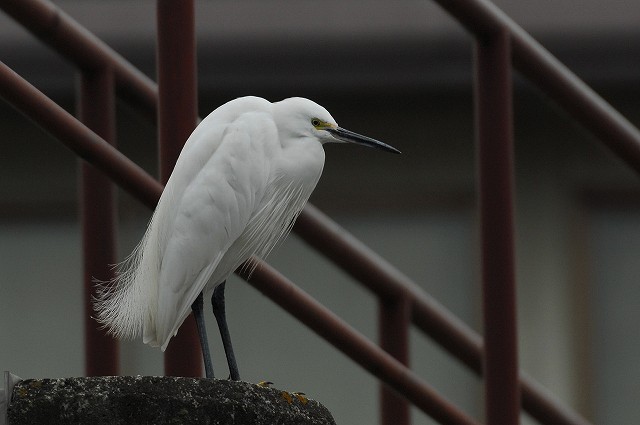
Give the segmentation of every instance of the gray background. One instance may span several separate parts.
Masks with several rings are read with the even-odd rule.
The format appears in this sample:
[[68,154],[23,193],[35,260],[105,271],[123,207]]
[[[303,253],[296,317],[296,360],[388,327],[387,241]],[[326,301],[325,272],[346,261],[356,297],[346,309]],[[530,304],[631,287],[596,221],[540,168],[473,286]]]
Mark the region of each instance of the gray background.
[[[325,106],[343,127],[383,140],[403,150],[401,158],[351,146],[328,146],[325,172],[311,201],[390,261],[476,330],[481,331],[475,201],[471,38],[436,6],[424,1],[237,1],[197,2],[200,115],[205,115],[226,100],[249,93],[275,100],[291,96],[308,96]],[[518,75],[515,82],[518,290],[521,367],[557,396],[597,423],[626,424],[640,421],[639,378],[640,337],[634,324],[640,322],[639,266],[636,253],[640,251],[640,208],[637,176]],[[0,368],[27,378],[83,375],[80,233],[77,200],[77,161],[71,153],[5,104],[0,105]],[[377,419],[377,387],[375,379],[235,276],[227,287],[229,321],[243,378],[255,382],[267,379],[284,389],[302,391],[328,405],[338,423],[374,423]],[[522,1],[504,0],[495,2],[589,83],[634,123],[640,123],[640,46],[638,42],[639,2],[590,0]],[[376,341],[376,299],[292,235],[269,259],[270,263],[361,332]],[[155,18],[153,1],[65,1],[55,2],[149,75],[154,76]],[[75,73],[71,67],[0,12],[0,58],[67,109],[74,110]],[[417,331],[411,331],[411,363],[418,374],[475,417],[482,418],[481,382]],[[153,174],[157,171],[154,127],[123,104],[118,109],[118,147]],[[151,213],[125,193],[119,193],[119,259],[128,254],[142,235]],[[122,374],[162,374],[162,353],[134,341],[122,343]],[[225,364],[215,331],[211,333],[215,364]],[[415,424],[433,423],[420,412],[414,411]]]

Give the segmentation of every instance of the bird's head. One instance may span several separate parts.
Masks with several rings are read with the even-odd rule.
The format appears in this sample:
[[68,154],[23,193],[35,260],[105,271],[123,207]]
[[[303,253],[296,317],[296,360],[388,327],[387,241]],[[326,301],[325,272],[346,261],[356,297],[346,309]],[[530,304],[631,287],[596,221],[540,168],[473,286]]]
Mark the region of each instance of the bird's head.
[[344,143],[354,143],[383,150],[394,153],[400,153],[400,151],[391,146],[377,140],[347,130],[339,126],[327,110],[311,100],[304,98],[289,98],[282,101],[275,103],[278,127],[293,137],[312,137],[324,144],[333,142]]

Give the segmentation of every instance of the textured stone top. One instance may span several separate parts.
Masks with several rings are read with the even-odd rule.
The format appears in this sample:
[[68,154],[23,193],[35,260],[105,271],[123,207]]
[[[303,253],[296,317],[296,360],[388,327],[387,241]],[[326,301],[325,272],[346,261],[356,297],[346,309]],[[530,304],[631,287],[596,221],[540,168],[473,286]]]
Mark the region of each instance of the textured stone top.
[[15,385],[8,411],[9,425],[30,424],[89,424],[93,425],[110,424],[151,424],[282,425],[336,425],[328,409],[316,401],[280,390],[244,382],[198,378],[134,376],[116,377],[68,378],[58,379],[26,379]]

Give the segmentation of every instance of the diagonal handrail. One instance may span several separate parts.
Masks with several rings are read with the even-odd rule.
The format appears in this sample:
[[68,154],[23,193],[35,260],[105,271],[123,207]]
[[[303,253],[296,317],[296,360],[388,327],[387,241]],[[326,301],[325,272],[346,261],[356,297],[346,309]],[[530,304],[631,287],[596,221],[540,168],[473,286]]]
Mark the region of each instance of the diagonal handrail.
[[640,172],[640,130],[614,108],[561,62],[499,8],[488,0],[434,0],[461,23],[468,31],[478,38],[482,38],[500,29],[509,30],[512,46],[512,55],[514,67],[537,87],[555,101],[577,121],[595,135],[621,159],[637,172]]
[[154,209],[163,186],[141,168],[79,121],[60,106],[29,83],[2,62],[0,62],[0,95],[10,104],[59,140],[81,158],[100,169],[117,184],[147,206]]
[[420,379],[406,366],[358,332],[341,319],[267,264],[263,262],[254,273],[249,275],[248,268],[239,268],[238,273],[251,284],[319,335],[332,344],[370,373],[404,396],[415,405],[440,423],[449,424],[474,424],[478,423],[437,394],[434,389]]
[[[322,252],[337,265],[344,269],[380,297],[391,298],[407,293],[412,301],[413,321],[423,331],[477,373],[481,373],[481,362],[482,350],[481,337],[435,300],[429,296],[407,277],[312,206],[308,205],[296,224],[296,232],[312,246]],[[0,93],[7,101],[50,133],[82,158],[100,169],[122,188],[153,210],[162,191],[162,185],[138,166],[94,133],[70,114],[0,61]],[[588,424],[585,420],[550,397],[541,386],[528,378],[522,377],[524,408],[536,418],[550,418],[548,423],[569,424]],[[257,268],[255,278],[260,276],[262,268]]]
[[[308,204],[305,210],[306,214],[297,220],[297,234],[311,246],[322,253],[334,264],[341,268],[357,281],[382,298],[406,297],[411,301],[412,321],[418,328],[478,375],[482,375],[482,362],[483,348],[482,337],[466,324],[423,290],[408,277],[316,208]],[[520,377],[523,408],[541,423],[560,424],[589,425],[588,421],[555,399],[545,388],[532,378],[521,372]],[[315,237],[320,233],[322,237]]]
[[[481,37],[500,28],[509,29],[513,50],[512,54],[515,68],[568,112],[582,125],[596,135],[634,169],[640,172],[640,131],[605,100],[593,90],[501,10],[488,0],[434,0],[464,26],[471,33]],[[81,68],[99,68],[107,66],[112,68],[116,77],[118,93],[122,99],[137,107],[151,119],[155,120],[158,91],[155,83],[102,41],[53,4],[45,0],[0,0],[0,8],[35,35],[45,44]]]
[[[428,414],[445,424],[478,425],[475,421],[444,399],[410,370],[356,331],[260,259],[252,257],[251,262],[259,264],[252,274],[250,282],[308,326],[376,376],[405,396]],[[5,65],[0,61],[0,94],[13,106],[63,143],[80,157],[96,166],[123,188],[140,199],[151,208],[155,207],[163,188],[161,184],[87,127]],[[251,268],[241,266],[237,272],[246,279],[250,278],[245,272]]]
[[[482,0],[469,1],[454,0],[438,2],[455,16],[472,32],[481,37],[497,27],[508,28],[512,38],[514,62],[517,69],[552,97],[581,123],[602,139],[616,154],[624,159],[636,170],[640,169],[640,132],[623,117],[492,4]],[[91,41],[85,38],[89,33],[77,24],[68,25],[67,19],[75,22],[52,5],[39,0],[3,0],[0,5],[6,11],[28,27],[32,24],[29,17],[30,9],[40,14],[39,30],[33,30],[48,44],[82,67],[93,67],[106,58],[108,66],[112,67],[117,77],[119,92],[122,97],[146,110],[149,116],[155,116],[155,99],[157,91],[147,78],[134,69],[138,75],[132,78],[127,66],[121,66],[120,62],[126,62],[97,39],[98,47]],[[112,173],[114,180],[133,193],[137,192],[145,204],[150,205],[150,198],[145,199],[146,190],[139,191],[126,175],[134,176],[138,173],[111,165],[111,160],[120,161],[113,152],[103,152],[100,146],[90,148],[74,145],[84,154],[83,158]],[[461,355],[463,362],[479,371],[481,348],[478,335],[469,338],[463,333],[462,337],[451,338],[465,354]],[[444,323],[451,328],[450,318],[434,314],[434,305],[428,305],[427,310],[430,316],[428,320],[420,317],[419,308],[414,307],[414,321],[421,327],[420,323]],[[529,393],[524,383],[523,402],[526,410],[532,409],[535,401],[526,401],[533,394],[545,400],[544,392],[533,387]],[[303,227],[304,220],[309,220],[313,211],[310,207],[300,218],[296,231]],[[63,131],[68,135],[75,130],[84,131],[75,124],[68,123]],[[71,43],[65,38],[64,32],[73,34],[76,41]],[[311,227],[318,225],[317,220],[310,219]],[[146,182],[151,186],[160,185],[152,179],[154,183]],[[567,420],[560,423],[582,423]],[[94,140],[87,132],[87,140]],[[323,249],[325,255],[332,253]],[[71,136],[72,143],[78,142]]]
[[29,31],[46,45],[81,69],[111,69],[115,78],[118,95],[140,111],[146,114],[146,117],[155,122],[156,118],[156,107],[158,100],[158,89],[156,83],[92,33],[51,2],[43,0],[0,0],[0,8]]

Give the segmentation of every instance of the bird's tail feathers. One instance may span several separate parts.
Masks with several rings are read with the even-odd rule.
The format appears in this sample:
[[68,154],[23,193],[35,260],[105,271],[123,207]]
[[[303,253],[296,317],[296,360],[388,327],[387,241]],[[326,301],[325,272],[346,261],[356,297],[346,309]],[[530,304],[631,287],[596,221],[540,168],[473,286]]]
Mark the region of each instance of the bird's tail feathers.
[[153,274],[157,268],[148,263],[150,258],[143,258],[143,253],[148,242],[148,233],[142,240],[130,255],[120,263],[113,265],[116,271],[116,275],[113,279],[106,281],[94,280],[97,287],[97,294],[93,301],[97,321],[111,334],[117,338],[126,339],[133,339],[140,335],[147,320],[154,316],[149,312],[155,297],[152,293],[152,286],[147,283],[155,281]]

